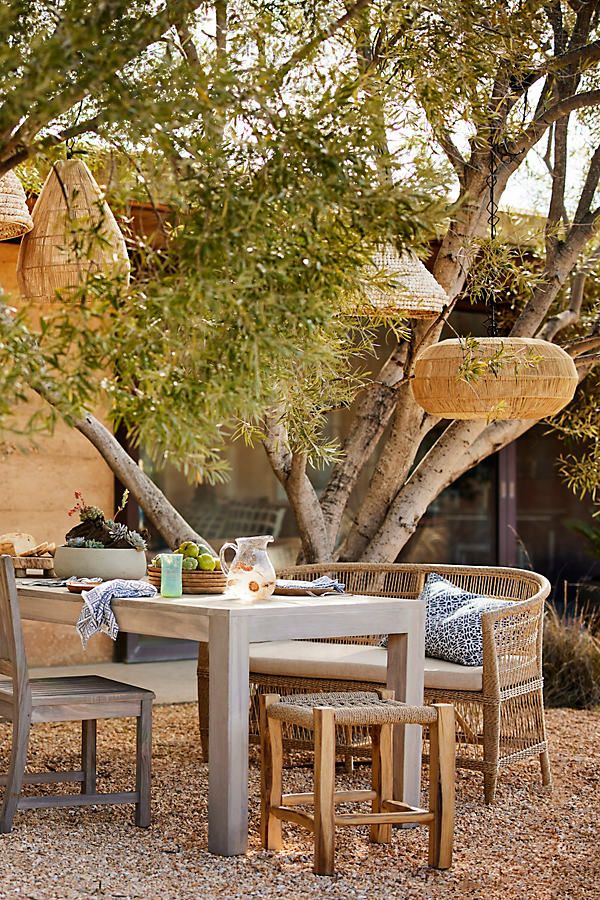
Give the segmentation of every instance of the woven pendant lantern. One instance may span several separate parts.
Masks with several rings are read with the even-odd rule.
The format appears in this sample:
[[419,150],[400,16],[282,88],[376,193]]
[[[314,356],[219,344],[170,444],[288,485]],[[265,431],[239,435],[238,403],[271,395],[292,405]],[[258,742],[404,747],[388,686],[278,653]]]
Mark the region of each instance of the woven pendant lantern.
[[[413,395],[417,403],[430,414],[450,419],[477,420],[518,419],[539,420],[556,414],[572,400],[578,383],[578,374],[572,358],[558,345],[536,338],[499,337],[497,327],[495,282],[487,284],[490,315],[488,322],[489,336],[482,338],[445,340],[427,347],[416,359],[412,384]],[[488,204],[490,239],[494,243],[498,218],[498,209],[495,197],[498,163],[497,149],[492,145],[490,152],[490,171],[487,181],[491,198]]]
[[25,192],[19,179],[11,169],[0,178],[0,241],[20,237],[33,229],[33,222],[27,206]]
[[374,254],[371,273],[387,283],[385,287],[380,287],[370,283],[364,285],[365,305],[357,313],[365,315],[380,315],[384,317],[429,318],[437,317],[442,311],[448,300],[447,294],[419,259],[411,252],[400,253],[390,243]]
[[[17,268],[18,282],[22,295],[33,302],[40,303],[55,300],[57,290],[64,300],[82,285],[90,275],[101,272],[109,276],[117,274],[129,277],[130,265],[124,237],[90,170],[82,160],[74,158],[54,164],[42,188],[32,213],[34,228],[21,242]],[[98,235],[89,240],[89,251],[80,255],[74,251],[73,241],[96,230]]]
[[[412,388],[416,402],[430,414],[451,419],[542,419],[556,414],[572,400],[578,381],[577,370],[571,357],[558,345],[537,338],[477,338],[469,347],[459,339],[444,340],[427,348],[416,360]],[[466,381],[462,374],[466,361],[470,356],[484,362],[494,359],[494,364],[475,380]]]

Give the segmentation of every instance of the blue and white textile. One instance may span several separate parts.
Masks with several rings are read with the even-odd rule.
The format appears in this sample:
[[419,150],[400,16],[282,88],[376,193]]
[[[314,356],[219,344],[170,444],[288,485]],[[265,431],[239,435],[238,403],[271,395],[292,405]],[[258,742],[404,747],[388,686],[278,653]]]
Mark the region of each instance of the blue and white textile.
[[91,590],[82,592],[83,606],[76,627],[85,648],[89,639],[94,635],[101,632],[109,635],[112,639],[116,640],[119,630],[111,605],[113,598],[134,597],[151,597],[156,595],[157,591],[155,587],[147,582],[136,580],[115,579],[104,582]]
[[483,643],[481,621],[482,613],[499,609],[511,605],[510,601],[505,601],[487,597],[469,592],[455,585],[436,573],[430,573],[427,578],[422,595],[426,603],[425,648],[426,656],[444,660],[466,666],[481,666],[483,662]]

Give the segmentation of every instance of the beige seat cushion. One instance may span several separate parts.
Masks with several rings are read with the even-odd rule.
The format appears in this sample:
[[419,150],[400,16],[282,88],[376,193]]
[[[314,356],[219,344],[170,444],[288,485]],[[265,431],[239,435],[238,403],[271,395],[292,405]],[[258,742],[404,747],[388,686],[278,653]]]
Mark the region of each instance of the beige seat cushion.
[[[254,644],[250,648],[250,672],[267,675],[277,675],[371,682],[375,684],[386,684],[387,650],[373,645],[345,644],[333,644],[311,641],[282,641]],[[431,658],[425,658],[425,687],[456,690],[478,691],[482,689],[482,667],[469,667]]]

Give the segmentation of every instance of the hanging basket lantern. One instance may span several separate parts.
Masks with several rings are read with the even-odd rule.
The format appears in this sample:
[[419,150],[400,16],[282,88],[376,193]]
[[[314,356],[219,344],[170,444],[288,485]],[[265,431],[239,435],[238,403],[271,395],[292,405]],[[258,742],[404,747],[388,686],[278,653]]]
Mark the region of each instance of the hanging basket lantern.
[[58,290],[63,299],[83,285],[89,276],[99,272],[109,275],[120,274],[128,278],[130,266],[124,237],[113,215],[87,165],[81,159],[71,159],[54,164],[42,188],[32,213],[34,229],[21,243],[17,267],[17,278],[22,295],[34,302],[54,301]]
[[387,283],[385,287],[380,287],[372,283],[364,284],[365,305],[357,312],[364,315],[380,315],[384,317],[429,318],[437,317],[442,311],[448,300],[447,294],[414,253],[410,252],[399,253],[392,245],[387,245],[374,254],[372,268],[369,274],[376,276]]
[[33,222],[27,206],[25,192],[19,179],[11,169],[0,178],[0,241],[20,237],[33,229]]
[[[459,339],[444,340],[427,348],[417,357],[412,384],[413,394],[418,404],[430,414],[451,419],[542,419],[556,414],[572,400],[578,381],[577,370],[571,357],[558,345],[534,338],[488,337],[475,339],[471,344]],[[473,371],[473,362],[480,368],[478,377],[469,378],[469,372]]]

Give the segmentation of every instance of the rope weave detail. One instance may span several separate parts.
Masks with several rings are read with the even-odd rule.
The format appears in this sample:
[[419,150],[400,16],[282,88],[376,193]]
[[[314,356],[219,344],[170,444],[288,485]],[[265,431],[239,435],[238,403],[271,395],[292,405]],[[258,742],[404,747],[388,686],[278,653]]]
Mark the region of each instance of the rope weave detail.
[[310,728],[313,722],[313,708],[333,708],[335,712],[335,720],[337,724],[352,725],[407,724],[427,725],[437,721],[437,712],[433,707],[417,706],[409,706],[397,700],[382,700],[376,693],[366,692],[325,692],[290,696],[268,707],[268,715],[273,718]]

